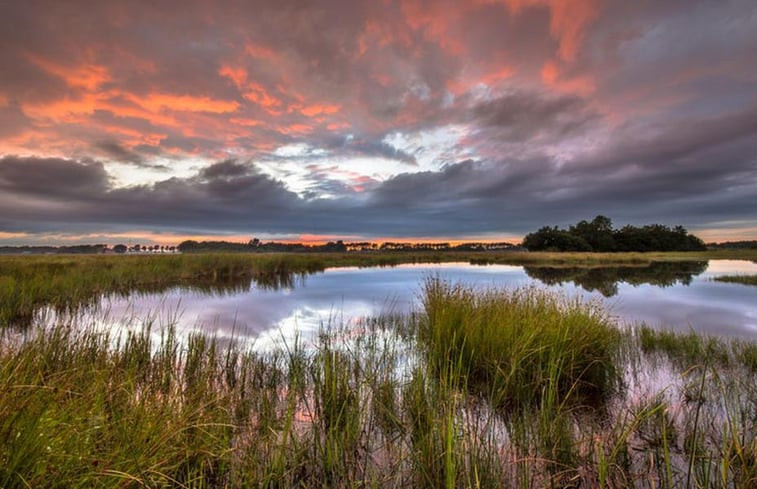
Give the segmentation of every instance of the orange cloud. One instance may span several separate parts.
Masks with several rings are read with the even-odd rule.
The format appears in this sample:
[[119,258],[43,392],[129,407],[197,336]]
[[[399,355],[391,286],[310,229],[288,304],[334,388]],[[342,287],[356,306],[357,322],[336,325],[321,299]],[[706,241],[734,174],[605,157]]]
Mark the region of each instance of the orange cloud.
[[258,120],[251,119],[245,118],[230,118],[229,122],[236,125],[252,127],[257,126],[262,124],[262,122]]
[[459,55],[463,54],[465,48],[457,35],[452,30],[450,26],[454,26],[460,14],[458,10],[440,4],[411,1],[401,3],[401,7],[407,23],[414,31],[422,30],[426,38],[432,40],[450,54]]
[[51,102],[41,103],[26,103],[22,105],[22,109],[25,115],[33,119],[40,121],[65,122],[77,122],[84,116],[92,115],[102,101],[102,96],[95,94],[86,94],[77,98],[65,98]]
[[351,126],[347,123],[345,122],[342,122],[338,123],[331,123],[326,126],[328,130],[334,131],[337,130],[349,128]]
[[205,96],[178,95],[163,93],[152,93],[145,96],[138,96],[131,94],[127,96],[129,100],[144,108],[153,112],[157,112],[166,109],[174,111],[195,112],[224,113],[233,112],[237,110],[239,106],[239,102],[215,99]]
[[230,79],[240,91],[243,97],[247,100],[261,106],[268,112],[273,115],[277,115],[281,112],[279,110],[283,103],[280,99],[270,94],[266,88],[260,84],[253,81],[248,81],[248,74],[245,68],[241,67],[234,67],[225,63],[219,70],[219,75]]
[[293,124],[288,126],[281,126],[277,129],[280,133],[288,135],[297,134],[306,134],[311,132],[313,128],[309,125],[305,124]]
[[9,104],[9,100],[7,96],[3,94],[0,94],[0,108],[2,108],[8,105]]
[[[239,106],[238,102],[213,99],[205,96],[178,95],[159,93],[140,95],[112,90],[103,92],[84,92],[77,97],[67,97],[50,102],[38,103],[24,103],[21,108],[27,117],[34,119],[38,128],[51,128],[54,123],[77,124],[81,126],[91,125],[93,129],[116,132],[131,138],[124,142],[127,146],[141,144],[158,145],[167,135],[149,131],[138,134],[125,128],[103,127],[99,124],[89,124],[89,118],[97,111],[107,112],[118,118],[131,118],[144,120],[155,126],[178,128],[185,134],[204,134],[207,130],[194,130],[190,126],[200,123],[209,126],[208,119],[196,118],[203,114],[221,114],[235,112]],[[184,112],[181,121],[172,115],[173,112]],[[198,114],[193,118],[189,118],[187,113]]]
[[563,0],[552,0],[551,5],[551,14],[550,31],[553,36],[559,40],[558,54],[563,61],[571,61],[575,59],[583,39],[584,31],[589,24],[599,16],[599,0],[584,0],[567,2]]
[[162,140],[166,138],[167,134],[145,132],[125,127],[112,125],[114,126],[106,126],[105,131],[112,134],[118,134],[132,138],[128,139],[122,141],[125,146],[130,148],[136,146],[144,144],[151,146],[159,146]]
[[299,110],[304,115],[310,117],[323,114],[331,114],[335,113],[339,111],[341,107],[338,105],[323,105],[316,104],[310,105]]
[[29,236],[31,235],[29,233],[17,232],[10,232],[0,231],[0,239],[6,239],[25,238]]
[[247,72],[244,68],[240,67],[233,67],[229,65],[223,65],[219,71],[219,75],[230,79],[234,83],[237,88],[242,89],[247,79]]
[[94,64],[87,64],[71,67],[54,62],[33,54],[28,54],[27,58],[37,66],[48,73],[58,77],[65,81],[70,87],[77,88],[81,88],[92,91],[96,89],[101,85],[111,80],[111,77],[106,67]]
[[496,85],[499,82],[506,79],[511,77],[514,72],[513,68],[505,66],[485,75],[480,81],[488,86]]
[[246,99],[261,106],[268,112],[273,115],[277,115],[280,113],[277,109],[282,106],[282,101],[268,92],[262,85],[254,82],[248,82],[245,88],[247,90],[241,95]]
[[275,57],[275,52],[266,46],[259,44],[248,42],[245,46],[245,52],[250,56],[254,58],[270,59]]
[[584,95],[592,93],[596,88],[594,80],[588,76],[584,76],[569,78],[563,77],[558,65],[554,60],[548,60],[543,66],[541,72],[542,81],[547,85],[560,92],[573,93]]
[[580,48],[584,35],[585,29],[599,16],[600,0],[503,0],[512,13],[516,14],[526,7],[541,6],[549,7],[550,13],[550,33],[558,42],[558,56],[564,61],[568,62],[574,60]]
[[126,105],[108,101],[100,104],[97,108],[99,110],[107,110],[115,116],[121,118],[132,118],[145,120],[154,125],[163,125],[171,127],[179,127],[180,125],[176,118],[166,114],[153,112],[136,105]]
[[[32,103],[23,104],[22,109],[27,116],[39,120],[48,120],[56,122],[75,122],[80,121],[82,117],[91,115],[97,110],[104,110],[110,112],[118,117],[131,117],[148,120],[152,123],[172,126],[176,126],[177,122],[174,118],[161,114],[164,110],[187,112],[227,113],[236,111],[239,105],[236,101],[228,101],[213,99],[203,96],[176,95],[160,93],[149,94],[145,96],[115,91],[96,93],[86,93],[76,98],[67,97],[56,101],[38,104]],[[118,97],[124,99],[134,105],[129,105],[117,101]]]
[[285,82],[277,84],[275,88],[278,92],[294,99],[301,104],[305,102],[305,97],[301,94],[291,88],[291,82],[284,76],[282,76]]

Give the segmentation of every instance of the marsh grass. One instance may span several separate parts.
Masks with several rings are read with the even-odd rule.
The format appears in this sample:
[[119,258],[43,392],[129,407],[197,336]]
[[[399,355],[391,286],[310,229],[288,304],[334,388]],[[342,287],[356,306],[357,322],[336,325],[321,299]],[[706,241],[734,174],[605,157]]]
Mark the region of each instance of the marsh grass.
[[668,358],[683,366],[697,365],[706,359],[719,365],[728,366],[733,359],[731,354],[732,348],[725,340],[715,337],[700,335],[694,332],[684,333],[654,329],[643,324],[638,330],[639,340],[642,350],[646,352],[664,352]]
[[[757,483],[757,373],[749,362],[757,350],[752,342],[720,342],[711,347],[708,340],[642,330],[614,330],[601,309],[536,290],[480,291],[431,280],[424,291],[424,310],[414,315],[377,317],[356,324],[327,326],[314,339],[298,339],[269,351],[252,350],[242,340],[222,343],[207,335],[178,333],[169,325],[149,325],[135,332],[107,333],[77,323],[30,327],[23,331],[5,330],[0,337],[0,487],[534,487],[710,487],[751,488]],[[671,379],[643,390],[632,389],[632,378],[645,376]]]
[[421,343],[428,348],[428,364],[437,371],[455,373],[461,377],[460,382],[480,393],[487,395],[497,406],[520,407],[542,402],[558,405],[571,401],[590,401],[594,403],[611,395],[617,385],[618,377],[615,354],[620,335],[600,306],[534,288],[477,291],[461,285],[453,285],[431,278],[425,285],[424,304],[426,319],[420,330]]

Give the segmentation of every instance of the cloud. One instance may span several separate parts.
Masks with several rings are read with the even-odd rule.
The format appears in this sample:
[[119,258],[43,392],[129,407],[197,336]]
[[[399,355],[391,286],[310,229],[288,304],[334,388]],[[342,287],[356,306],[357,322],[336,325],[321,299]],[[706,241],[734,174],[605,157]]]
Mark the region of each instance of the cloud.
[[[686,127],[676,127],[646,139],[619,131],[616,146],[564,164],[547,155],[523,159],[465,160],[438,170],[402,173],[383,182],[374,181],[361,193],[328,176],[338,168],[314,167],[315,192],[301,196],[288,190],[285,184],[266,175],[253,163],[225,159],[202,169],[189,178],[170,178],[151,185],[115,188],[99,162],[8,157],[0,159],[0,187],[3,191],[4,229],[17,232],[35,232],[66,229],[115,230],[128,226],[161,231],[194,232],[282,233],[418,236],[507,232],[527,232],[546,224],[565,224],[600,213],[612,216],[618,224],[651,222],[680,223],[696,229],[732,220],[749,221],[753,212],[753,196],[757,190],[757,136],[742,126],[753,116],[752,108],[718,120],[703,120]],[[730,161],[732,172],[724,174],[713,161]],[[706,133],[723,143],[715,145],[700,141]],[[332,198],[319,198],[320,193],[332,194]],[[42,174],[55,179],[40,179]]]
[[105,156],[119,162],[130,163],[139,166],[145,166],[145,158],[139,154],[123,147],[115,141],[102,141],[104,142],[94,144],[94,149],[99,149],[103,152]]
[[370,139],[370,137],[365,137],[350,135],[350,137],[338,138],[329,138],[323,142],[324,148],[328,149],[338,154],[345,156],[358,156],[379,157],[415,166],[417,163],[415,156],[393,146],[385,142],[381,139]]
[[[732,220],[757,228],[748,197],[755,194],[757,95],[756,87],[757,7],[751,0],[642,2],[586,0],[472,0],[457,2],[291,1],[231,2],[220,9],[207,2],[170,0],[154,3],[73,2],[25,2],[0,10],[0,231],[34,231],[72,226],[78,229],[170,228],[189,231],[420,235],[527,231],[544,223],[562,224],[601,212],[634,222],[666,220],[701,227]],[[122,179],[125,164],[134,178]],[[118,188],[118,180],[137,184]]]
[[7,156],[0,159],[0,189],[9,196],[15,195],[22,196],[31,196],[41,199],[49,199],[79,197],[86,198],[90,195],[98,195],[109,187],[109,178],[102,163],[91,161],[74,161],[55,158],[42,158]]
[[576,132],[599,116],[587,104],[584,99],[574,96],[562,96],[540,95],[533,92],[512,92],[491,100],[480,102],[472,108],[472,119],[479,127],[495,129],[498,137],[513,140],[530,140],[541,134],[549,134],[553,137],[562,138]]
[[200,178],[207,180],[227,179],[249,175],[253,169],[247,165],[241,164],[234,160],[229,159],[213,164],[206,168],[202,169],[199,173]]

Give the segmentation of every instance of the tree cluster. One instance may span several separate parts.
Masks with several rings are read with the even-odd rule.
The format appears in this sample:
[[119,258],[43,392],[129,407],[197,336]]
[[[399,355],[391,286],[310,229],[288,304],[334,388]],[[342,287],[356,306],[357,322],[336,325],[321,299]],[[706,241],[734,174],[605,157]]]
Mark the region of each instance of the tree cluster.
[[669,227],[661,224],[652,224],[639,227],[628,225],[620,229],[613,229],[612,222],[608,217],[600,215],[589,221],[583,220],[567,229],[555,227],[543,227],[537,231],[526,235],[522,245],[530,251],[562,251],[615,252],[680,251],[702,251],[706,249],[704,242],[699,238],[691,234],[682,226]]

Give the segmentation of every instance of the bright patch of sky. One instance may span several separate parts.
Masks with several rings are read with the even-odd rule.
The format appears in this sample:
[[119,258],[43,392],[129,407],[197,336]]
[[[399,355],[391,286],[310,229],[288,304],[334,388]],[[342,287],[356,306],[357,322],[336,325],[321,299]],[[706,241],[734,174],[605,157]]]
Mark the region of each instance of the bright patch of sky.
[[306,158],[304,157],[322,156],[326,154],[325,150],[313,147],[305,143],[295,143],[282,146],[274,150],[273,155],[282,158]]
[[166,180],[173,177],[180,178],[187,178],[197,173],[198,170],[210,164],[203,160],[187,158],[179,160],[156,160],[152,166],[144,166],[136,167],[132,164],[115,162],[108,163],[106,167],[108,172],[113,179],[115,187],[126,187],[140,185],[147,185]]
[[[288,189],[304,196],[312,196],[314,192],[318,197],[329,198],[340,197],[323,184],[327,172],[329,180],[352,187],[360,177],[368,177],[377,181],[384,181],[402,173],[439,170],[443,167],[475,156],[472,150],[461,145],[461,141],[470,130],[464,125],[449,125],[438,128],[410,133],[395,132],[386,136],[382,142],[398,150],[414,156],[417,162],[417,166],[393,159],[373,156],[339,156],[331,152],[302,143],[284,145],[274,150],[271,158],[255,162],[257,167],[264,173],[285,183]],[[353,136],[347,135],[348,141]]]
[[[461,145],[462,140],[470,131],[465,125],[448,125],[437,128],[409,133],[395,132],[386,136],[383,141],[394,148],[414,156],[418,164],[416,171],[438,170],[446,165],[453,164],[465,159],[477,156],[472,149]],[[404,171],[414,171],[405,165]]]

